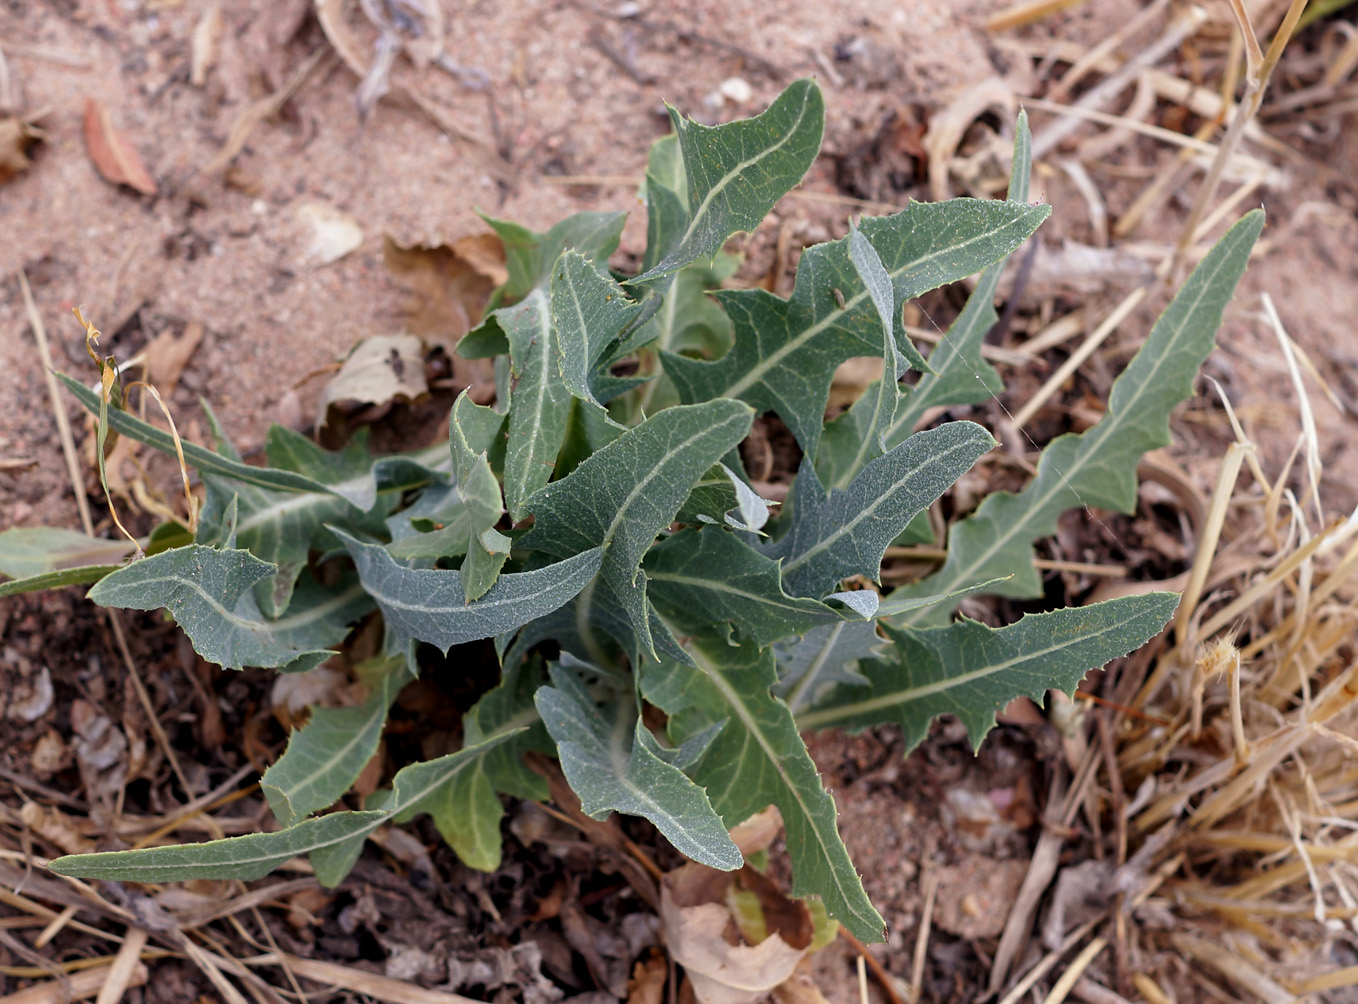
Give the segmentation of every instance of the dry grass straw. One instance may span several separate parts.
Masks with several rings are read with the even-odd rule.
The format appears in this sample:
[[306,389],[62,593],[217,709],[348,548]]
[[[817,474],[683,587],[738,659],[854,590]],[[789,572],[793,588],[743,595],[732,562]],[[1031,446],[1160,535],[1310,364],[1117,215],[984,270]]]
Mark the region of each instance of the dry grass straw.
[[[1358,970],[1336,945],[1358,946],[1358,651],[1358,513],[1336,512],[1323,491],[1322,434],[1309,395],[1333,396],[1265,297],[1258,319],[1276,342],[1294,399],[1298,440],[1285,461],[1269,465],[1222,394],[1234,441],[1222,460],[1212,493],[1193,526],[1196,549],[1172,632],[1105,680],[1098,735],[1049,800],[1066,826],[1085,813],[1087,858],[1105,863],[1103,912],[1057,941],[1045,933],[1044,955],[1024,948],[1070,844],[1058,825],[1044,832],[996,953],[990,988],[1006,1004],[1023,999],[1108,1001],[1137,996],[1154,1004],[1190,998],[1282,1002],[1358,986]],[[1262,45],[1242,0],[1231,0],[1215,13],[1220,45],[1211,51],[1220,84],[1208,86],[1167,73],[1146,57],[1183,32],[1185,14],[1172,22],[1156,3],[1144,9],[1135,30],[1154,39],[1137,53],[1033,37],[996,40],[1013,51],[1072,64],[1043,101],[1024,100],[1028,108],[1062,116],[1035,133],[1034,148],[1053,152],[1061,139],[1087,167],[1107,156],[1116,134],[1143,136],[1178,150],[1107,232],[1115,242],[1151,220],[1157,208],[1198,173],[1202,177],[1176,243],[1164,249],[1157,273],[1170,280],[1259,189],[1277,184],[1280,172],[1259,153],[1306,165],[1308,161],[1262,127],[1264,95],[1306,1],[1276,3],[1271,39]],[[1065,365],[1017,412],[1018,425],[1028,421],[1067,384],[1069,377],[1152,291],[1135,289],[1104,322],[1071,314],[1050,342],[1066,342],[1094,326]],[[1344,99],[1358,61],[1358,29],[1323,52],[1300,78],[1317,83],[1276,103],[1291,110]],[[1208,120],[1190,137],[1143,121],[1145,92]],[[1063,103],[1078,81],[1095,73],[1102,79],[1072,105]],[[1005,11],[1006,27],[1030,19],[1038,4]],[[1072,136],[1079,121],[1107,127],[1089,140]],[[1109,108],[1112,98],[1138,90],[1123,115]],[[1151,32],[1156,13],[1167,27]]]

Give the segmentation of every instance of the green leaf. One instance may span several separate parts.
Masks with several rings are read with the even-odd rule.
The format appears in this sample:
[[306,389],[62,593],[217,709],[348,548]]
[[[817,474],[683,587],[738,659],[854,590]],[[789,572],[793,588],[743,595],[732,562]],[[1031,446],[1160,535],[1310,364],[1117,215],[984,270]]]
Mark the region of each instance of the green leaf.
[[824,101],[814,80],[804,79],[792,83],[760,116],[713,127],[697,124],[667,105],[683,158],[689,216],[686,227],[664,259],[632,281],[642,282],[676,270],[691,262],[716,255],[727,238],[739,231],[753,231],[777,201],[799,182],[818,154],[824,125]]
[[557,338],[547,291],[538,287],[513,307],[503,308],[496,314],[508,337],[512,385],[508,443],[504,479],[504,492],[510,515],[516,522],[526,516],[528,499],[550,480],[565,436],[572,396],[559,376]]
[[864,467],[845,491],[825,494],[808,462],[804,461],[795,485],[790,529],[769,553],[784,558],[783,573],[784,586],[794,595],[818,595],[832,589],[839,580],[858,573],[877,581],[884,552],[914,516],[938,498],[995,443],[989,433],[974,423],[959,421],[919,433]]
[[538,234],[516,223],[483,217],[501,239],[506,255],[507,281],[493,292],[485,313],[489,315],[506,303],[515,303],[534,289],[548,287],[552,268],[564,249],[573,248],[589,259],[603,264],[618,246],[627,215],[622,212],[586,212],[573,215],[555,225],[544,234]]
[[594,265],[578,252],[566,250],[556,263],[551,284],[551,309],[556,325],[561,380],[575,397],[598,404],[591,388],[591,382],[605,352],[622,330],[638,316],[643,307],[627,297],[616,282],[600,274]]
[[534,701],[556,744],[565,778],[580,797],[583,811],[594,819],[604,819],[613,810],[649,819],[677,850],[701,864],[728,871],[740,868],[745,862],[704,792],[677,767],[663,760],[658,743],[641,721],[628,694],[608,691],[601,707],[576,675],[560,666],[551,667],[552,685],[539,688]]
[[786,637],[800,635],[818,625],[836,624],[853,615],[830,607],[816,599],[789,597],[783,590],[778,562],[759,553],[736,536],[717,527],[699,531],[682,529],[651,549],[643,565],[648,581],[648,595],[660,614],[683,630],[710,630],[713,624],[734,623],[761,647]]
[[[1003,383],[997,371],[980,354],[986,336],[999,319],[994,307],[994,299],[1007,259],[995,263],[982,273],[966,305],[929,357],[932,372],[923,374],[900,405],[886,435],[888,448],[906,439],[929,409],[988,401],[1003,390]],[[1025,110],[1018,115],[1007,203],[1024,206],[1028,200],[1031,169],[1031,138]]]
[[[856,473],[872,460],[886,452],[885,434],[895,414],[899,397],[898,383],[910,365],[894,340],[895,309],[894,292],[891,280],[874,248],[858,228],[852,225],[847,240],[850,260],[863,286],[867,290],[881,322],[881,355],[884,361],[883,377],[867,389],[859,401],[865,402],[863,420],[866,426],[852,453],[842,465],[846,478],[831,488],[845,488]],[[920,370],[928,369],[920,359],[915,365]]]
[[[834,369],[851,357],[881,355],[881,319],[850,258],[846,239],[809,248],[799,261],[796,288],[788,301],[761,290],[722,290],[713,294],[732,320],[735,333],[732,349],[717,361],[707,362],[666,353],[664,368],[686,402],[733,396],[781,416],[808,454],[815,455]],[[901,303],[937,286],[963,278],[999,260],[1021,244],[1050,213],[1050,207],[1018,205],[1002,202],[957,199],[937,204],[913,203],[894,216],[863,219],[860,229],[876,251],[893,284],[895,303]],[[916,352],[906,336],[898,312],[893,312],[893,332],[897,347],[908,356]]]
[[504,421],[504,416],[486,407],[476,405],[465,390],[455,401],[450,417],[449,428],[450,448],[465,520],[465,536],[460,553],[468,555],[460,568],[465,600],[470,603],[492,587],[509,555],[510,540],[494,528],[505,512],[500,485],[490,467],[488,452]]
[[463,717],[464,741],[471,746],[501,732],[514,731],[515,736],[486,753],[442,789],[427,807],[439,832],[466,866],[490,872],[498,868],[502,857],[501,820],[505,813],[497,793],[504,793],[517,798],[544,801],[550,797],[544,778],[525,767],[522,756],[529,751],[551,753],[555,750],[534,704],[533,696],[539,685],[539,672],[528,669],[520,659],[505,663],[500,684],[484,695]]
[[773,691],[786,702],[794,716],[815,705],[825,693],[839,686],[863,686],[870,683],[857,669],[858,661],[876,656],[885,644],[872,621],[842,622],[815,627],[792,646],[775,650],[780,669],[779,680]]
[[[251,880],[261,878],[293,858],[306,853],[331,865],[337,856],[347,858],[351,847],[360,849],[366,836],[401,813],[418,811],[423,803],[489,750],[513,737],[504,733],[481,744],[438,759],[405,767],[394,777],[394,795],[384,811],[344,811],[313,818],[279,831],[244,835],[194,844],[67,856],[52,861],[48,866],[59,874],[82,878],[158,883],[206,878]],[[316,866],[317,876],[323,885],[334,886],[349,869]]]
[[[904,441],[931,408],[976,403],[987,400],[1004,390],[1000,376],[981,354],[983,340],[999,319],[993,301],[1007,258],[994,263],[982,273],[966,305],[929,357],[930,372],[923,372],[913,387],[897,400],[894,415],[885,430],[885,447],[891,448]],[[816,470],[824,485],[842,489],[859,471],[865,442],[869,442],[878,410],[877,398],[885,381],[870,386],[848,411],[826,426],[816,457]],[[1007,201],[1014,204],[1027,203],[1031,165],[1031,138],[1025,112],[1020,112],[1016,127],[1015,145]]]
[[[530,504],[535,516],[534,528],[521,540],[522,546],[562,557],[596,547],[604,548],[600,578],[624,607],[644,652],[654,653],[643,577],[639,573],[639,564],[661,530],[669,526],[697,480],[749,432],[753,416],[748,406],[732,400],[719,400],[700,405],[667,409],[626,432],[581,463],[569,476],[542,489]],[[588,624],[595,584],[590,584],[577,605],[578,615]]]
[[[186,461],[201,473],[213,473],[265,488],[302,493],[313,492],[345,498],[361,511],[367,512],[376,501],[377,485],[374,477],[366,476],[332,485],[293,471],[256,467],[184,440],[182,447]],[[173,456],[175,452],[174,440],[171,435],[121,409],[111,408],[108,412],[108,425],[114,431]],[[95,415],[99,413],[101,396],[67,375],[58,373],[58,377],[78,401]],[[438,462],[441,449],[432,453],[418,450],[409,456],[418,466],[428,459],[432,465]],[[373,463],[375,467],[394,458],[380,458]]]
[[95,583],[122,566],[116,565],[97,565],[95,566],[81,566],[0,583],[0,598],[31,592],[42,591],[74,585],[82,585]]
[[699,523],[725,524],[739,530],[760,531],[768,521],[770,514],[768,504],[737,474],[723,463],[714,466],[694,486],[676,518],[680,522],[692,524]]
[[385,657],[358,667],[358,675],[372,686],[370,696],[361,705],[341,708],[312,707],[308,723],[292,732],[283,755],[265,771],[260,785],[276,818],[285,826],[292,826],[313,813],[332,804],[350,788],[376,752],[389,709],[402,687],[414,678],[407,672],[404,658]]
[[16,579],[47,575],[58,571],[94,567],[114,567],[136,549],[130,541],[89,537],[84,533],[56,527],[16,528],[0,532],[0,574]]
[[320,598],[323,605],[293,610],[287,617],[271,622],[262,616],[252,590],[254,584],[275,573],[277,567],[241,549],[220,549],[193,544],[139,560],[106,576],[91,589],[87,597],[102,606],[149,610],[167,608],[203,658],[227,668],[279,667],[292,672],[314,667],[334,653],[321,647],[342,639],[357,603],[367,602],[358,594],[339,599]]
[[[287,611],[298,575],[307,565],[310,550],[328,550],[338,546],[324,525],[335,524],[354,532],[381,532],[385,516],[407,490],[447,476],[419,463],[403,470],[392,470],[388,462],[377,462],[368,451],[366,429],[343,450],[331,453],[290,429],[275,425],[266,435],[265,458],[274,469],[298,472],[327,485],[344,486],[345,496],[326,491],[305,492],[279,491],[209,473],[203,474],[206,496],[198,527],[198,543],[210,543],[221,536],[224,517],[233,499],[237,507],[234,544],[279,567],[276,573],[255,586],[255,596],[265,617],[278,617]],[[345,497],[371,488],[371,503],[365,512]]]
[[950,713],[962,720],[975,747],[995,723],[995,714],[1016,697],[1027,696],[1041,703],[1047,689],[1058,688],[1071,694],[1086,673],[1141,646],[1160,631],[1178,604],[1177,593],[1151,593],[1029,616],[998,630],[968,619],[933,629],[886,629],[895,650],[887,657],[859,662],[871,688],[842,688],[796,720],[799,728],[857,728],[888,722],[900,724],[908,751],[927,735],[929,723],[939,714]]
[[[647,244],[642,264],[643,271],[654,268],[668,253],[677,247],[689,222],[688,186],[677,135],[672,133],[653,142],[648,152],[648,166],[641,192],[647,204]],[[653,288],[662,288],[663,282],[653,283]]]
[[[1106,415],[1086,433],[1062,435],[1043,451],[1036,478],[1018,494],[999,492],[990,495],[973,514],[950,528],[947,561],[941,570],[909,588],[907,594],[947,592],[985,577],[1012,576],[994,590],[1001,595],[1024,598],[1042,595],[1041,581],[1032,564],[1031,541],[1055,533],[1060,514],[1081,505],[1130,513],[1136,505],[1136,466],[1143,453],[1170,443],[1168,419],[1173,408],[1192,393],[1194,375],[1211,349],[1224,312],[1264,223],[1263,211],[1255,210],[1234,225],[1200,263],[1159,318],[1147,340],[1113,386]],[[903,623],[917,623],[950,612],[947,606],[913,613]]]
[[784,821],[793,870],[793,895],[820,894],[829,912],[862,941],[882,941],[885,923],[869,901],[837,831],[835,802],[824,789],[787,706],[769,692],[776,676],[773,652],[747,643],[735,649],[722,640],[693,639],[688,647],[693,667],[669,660],[643,666],[641,686],[645,697],[670,715],[670,737],[679,743],[724,720],[725,724],[694,773],[694,780],[709,792],[713,805],[729,829],[772,804],[777,806]]
[[651,285],[661,299],[659,308],[634,336],[609,355],[618,358],[645,347],[643,371],[655,375],[637,397],[636,408],[641,415],[651,414],[680,402],[678,391],[660,368],[660,355],[667,352],[700,358],[717,358],[728,351],[732,343],[731,321],[709,292],[722,286],[735,272],[741,261],[738,255],[719,253],[711,263],[694,263]]
[[397,564],[382,546],[365,543],[337,530],[334,531],[353,558],[363,585],[381,609],[387,625],[402,645],[412,639],[429,643],[446,653],[451,646],[505,633],[552,612],[578,594],[600,569],[601,550],[597,547],[535,571],[501,575],[492,588],[474,603],[467,603],[460,573],[455,570],[416,570]]

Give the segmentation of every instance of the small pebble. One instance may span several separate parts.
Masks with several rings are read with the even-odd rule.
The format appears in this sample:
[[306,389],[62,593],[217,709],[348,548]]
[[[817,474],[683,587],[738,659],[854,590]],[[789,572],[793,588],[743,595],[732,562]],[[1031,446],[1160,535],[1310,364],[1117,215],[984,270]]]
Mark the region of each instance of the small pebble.
[[718,91],[725,99],[729,100],[734,104],[739,105],[749,102],[753,96],[753,90],[751,86],[743,77],[732,77],[723,81],[719,86]]

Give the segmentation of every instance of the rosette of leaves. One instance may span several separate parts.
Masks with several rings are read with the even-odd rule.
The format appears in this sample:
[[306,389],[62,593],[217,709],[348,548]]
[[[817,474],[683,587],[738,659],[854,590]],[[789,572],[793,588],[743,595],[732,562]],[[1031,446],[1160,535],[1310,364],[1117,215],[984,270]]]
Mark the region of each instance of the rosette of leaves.
[[[316,710],[261,779],[279,828],[207,843],[71,856],[52,862],[61,874],[158,882],[205,877],[258,878],[295,855],[308,855],[323,883],[339,882],[376,828],[426,812],[465,863],[488,870],[499,863],[503,796],[546,799],[545,783],[523,763],[529,750],[557,756],[586,813],[642,815],[689,858],[723,870],[743,865],[727,830],[771,804],[780,809],[798,896],[818,895],[828,912],[862,940],[880,940],[884,929],[837,832],[836,811],[798,730],[897,724],[912,747],[939,713],[957,715],[978,744],[1008,700],[1074,688],[1087,671],[1140,646],[1168,621],[1177,597],[1159,592],[1030,616],[998,630],[949,614],[966,591],[1033,595],[1030,547],[1063,510],[1086,502],[1124,511],[1133,506],[1135,457],[1167,441],[1167,412],[1188,394],[1263,221],[1246,216],[1199,265],[1114,388],[1107,415],[1088,432],[1053,443],[1026,491],[989,500],[952,530],[947,564],[917,589],[846,591],[846,580],[878,580],[884,550],[995,443],[987,430],[966,420],[914,431],[926,410],[981,401],[1001,386],[978,350],[992,322],[999,268],[1050,213],[1027,202],[1028,128],[1020,117],[1008,200],[912,203],[897,214],[863,219],[842,239],[805,250],[791,295],[712,287],[731,271],[722,246],[737,231],[751,231],[811,166],[821,143],[824,104],[815,83],[796,81],[759,117],[709,128],[671,112],[675,133],[654,145],[645,182],[648,245],[639,275],[619,276],[607,267],[623,227],[623,213],[575,215],[543,233],[491,219],[506,248],[508,279],[459,351],[496,360],[496,406],[456,400],[447,444],[412,454],[372,457],[361,441],[335,454],[280,428],[268,434],[265,467],[245,465],[221,436],[217,450],[185,447],[208,493],[196,540],[126,564],[85,565],[66,572],[100,605],[169,610],[203,657],[227,667],[309,668],[324,660],[361,618],[383,618],[385,653],[358,668],[371,696],[357,707]],[[376,751],[388,710],[401,687],[419,673],[419,645],[442,649],[490,637],[501,657],[501,681],[465,712],[462,751],[402,769],[359,809],[331,810]],[[768,412],[790,428],[804,456],[787,504],[773,514],[743,470],[738,446]],[[902,328],[905,300],[980,272],[970,303],[926,361]],[[880,356],[885,374],[843,415],[825,424],[831,376],[842,361]],[[171,438],[116,407],[107,416],[112,429],[169,451]],[[0,590],[57,584],[27,543],[26,578]],[[68,377],[69,390],[97,412],[100,398]]]

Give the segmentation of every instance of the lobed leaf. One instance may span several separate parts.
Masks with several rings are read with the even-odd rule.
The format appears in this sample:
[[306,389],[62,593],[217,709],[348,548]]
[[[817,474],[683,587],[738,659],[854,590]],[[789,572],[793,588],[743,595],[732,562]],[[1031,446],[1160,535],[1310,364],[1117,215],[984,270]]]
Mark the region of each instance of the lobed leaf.
[[439,794],[428,802],[428,810],[439,832],[466,866],[490,872],[499,867],[502,851],[500,824],[505,812],[497,793],[504,793],[518,798],[545,801],[550,798],[544,778],[525,767],[522,757],[528,751],[551,753],[554,749],[532,698],[540,683],[536,669],[530,672],[521,660],[505,661],[500,684],[482,696],[463,717],[464,741],[471,746],[501,732],[512,731],[516,735],[487,752],[440,790]]
[[562,383],[575,397],[598,404],[590,383],[605,352],[627,325],[637,318],[644,306],[629,299],[615,281],[600,274],[594,265],[576,251],[566,250],[556,263],[551,284],[551,307],[557,330],[556,345]]
[[643,817],[651,821],[679,852],[702,864],[728,872],[742,867],[745,861],[704,792],[677,767],[664,759],[665,753],[638,716],[629,695],[609,691],[601,707],[576,675],[560,666],[551,667],[552,685],[539,688],[534,701],[556,745],[564,774],[572,789],[580,796],[583,812],[595,819],[604,819],[613,810]]
[[854,617],[853,613],[835,609],[816,599],[789,596],[783,589],[779,562],[760,553],[733,534],[717,527],[703,530],[683,530],[665,539],[648,552],[643,566],[648,582],[648,596],[664,618],[682,630],[711,630],[717,624],[732,623],[762,647],[781,639],[800,635],[817,626],[837,624]]
[[[734,396],[780,416],[809,455],[815,456],[834,370],[849,358],[882,354],[881,319],[850,258],[846,240],[809,247],[799,261],[795,290],[788,301],[760,289],[718,291],[713,295],[731,318],[735,334],[731,350],[715,361],[694,360],[670,353],[663,356],[665,371],[687,402]],[[959,280],[1003,258],[1022,243],[1050,213],[1050,207],[963,199],[935,204],[913,203],[894,216],[863,219],[860,227],[892,281],[896,304],[948,282]],[[893,334],[897,347],[919,369],[925,364],[906,336],[898,312],[893,315]]]
[[[1095,426],[1083,433],[1062,435],[1043,451],[1036,478],[1018,494],[991,493],[974,513],[950,528],[947,558],[941,570],[909,588],[906,596],[922,592],[947,592],[988,577],[1010,576],[994,590],[997,594],[1021,598],[1041,595],[1041,582],[1032,564],[1031,541],[1055,532],[1059,515],[1079,505],[1131,513],[1136,503],[1136,464],[1143,453],[1170,443],[1168,420],[1172,409],[1192,393],[1193,377],[1212,348],[1217,329],[1264,222],[1263,211],[1255,210],[1236,223],[1207,254],[1160,316],[1145,343],[1112,387],[1107,412]],[[897,623],[921,623],[949,612],[948,606],[914,612]]]
[[790,529],[768,552],[783,559],[783,582],[793,595],[817,595],[829,591],[841,579],[858,573],[877,581],[885,550],[915,516],[939,497],[995,443],[989,433],[974,423],[959,421],[919,433],[865,466],[845,491],[824,493],[809,462],[804,461],[795,485]]
[[933,629],[885,629],[894,649],[889,656],[858,663],[870,687],[842,687],[796,720],[799,728],[857,728],[889,722],[901,726],[908,751],[924,738],[934,717],[946,713],[959,717],[976,747],[995,723],[995,714],[1015,698],[1023,695],[1042,703],[1046,691],[1054,687],[1071,694],[1086,673],[1143,645],[1165,626],[1178,603],[1177,593],[1147,593],[1086,606],[1030,615],[998,630],[968,619]]
[[446,653],[451,646],[503,634],[554,611],[578,594],[599,571],[602,551],[596,547],[534,571],[501,575],[493,586],[474,603],[466,603],[460,571],[411,569],[397,563],[382,546],[362,542],[338,530],[333,530],[353,559],[364,587],[382,611],[387,626],[402,647],[412,640],[427,642]]
[[[884,430],[885,448],[890,449],[906,439],[931,408],[976,403],[987,400],[1004,390],[998,372],[981,356],[981,347],[987,334],[999,320],[993,302],[1008,256],[989,266],[979,278],[963,310],[928,357],[929,367],[907,392],[898,386],[893,415]],[[877,401],[887,382],[885,378],[867,389],[847,412],[826,425],[816,456],[816,471],[823,484],[831,488],[844,488],[871,457],[872,438],[880,406]],[[1007,202],[1021,205],[1028,201],[1031,166],[1031,137],[1025,111],[1018,116]]]
[[[655,654],[643,578],[638,566],[659,533],[671,523],[697,480],[747,435],[752,423],[751,408],[737,401],[719,400],[700,405],[669,408],[627,431],[580,464],[569,476],[542,489],[530,504],[535,516],[534,528],[521,540],[522,546],[562,557],[600,546],[604,552],[599,578],[622,606],[644,653]],[[588,626],[596,584],[588,586],[577,605],[577,617]]]
[[777,679],[772,651],[747,643],[735,648],[722,639],[694,638],[687,647],[693,666],[670,660],[644,665],[640,683],[645,697],[670,715],[670,737],[679,743],[725,720],[725,724],[694,772],[695,781],[708,790],[713,805],[727,827],[734,826],[772,804],[778,807],[784,822],[793,871],[793,895],[821,895],[828,912],[863,941],[881,941],[885,924],[870,902],[837,831],[835,802],[823,787],[788,707],[769,691]]
[[318,810],[331,805],[351,787],[377,751],[389,709],[402,687],[413,679],[402,658],[386,658],[359,669],[360,678],[366,679],[373,689],[361,705],[339,708],[312,707],[308,722],[291,733],[284,754],[266,770],[259,784],[279,823],[290,827]]
[[252,591],[256,583],[276,573],[276,566],[255,557],[247,550],[214,548],[195,543],[144,558],[103,577],[90,591],[87,597],[100,605],[145,610],[168,609],[202,657],[226,668],[277,667],[291,672],[312,668],[334,653],[323,647],[342,640],[350,624],[368,606],[362,590],[315,596],[313,603],[271,622],[263,617]]
[[[467,555],[460,569],[465,601],[469,603],[483,595],[495,582],[510,552],[510,540],[494,528],[504,514],[504,503],[500,485],[490,466],[487,454],[504,423],[504,416],[471,401],[467,390],[456,399],[450,416],[449,429],[450,447],[461,505],[462,539],[456,552]],[[456,529],[450,536],[458,536]]]
[[54,872],[71,877],[152,883],[209,879],[259,879],[298,855],[311,855],[318,879],[326,886],[336,885],[346,874],[368,834],[403,813],[418,811],[425,801],[491,749],[513,737],[510,732],[447,756],[402,768],[393,780],[394,796],[383,810],[337,812],[307,820],[282,830],[226,838],[194,844],[66,856],[55,859],[48,865]]
[[682,156],[687,192],[688,221],[663,260],[632,280],[640,284],[675,270],[691,262],[715,256],[727,238],[738,231],[753,231],[777,201],[801,180],[819,152],[824,125],[824,102],[816,82],[804,78],[787,87],[760,116],[712,127],[700,125],[667,105]]
[[115,567],[137,548],[131,541],[90,537],[82,532],[55,527],[14,527],[0,533],[0,574],[15,579],[43,576],[60,571],[94,567]]

